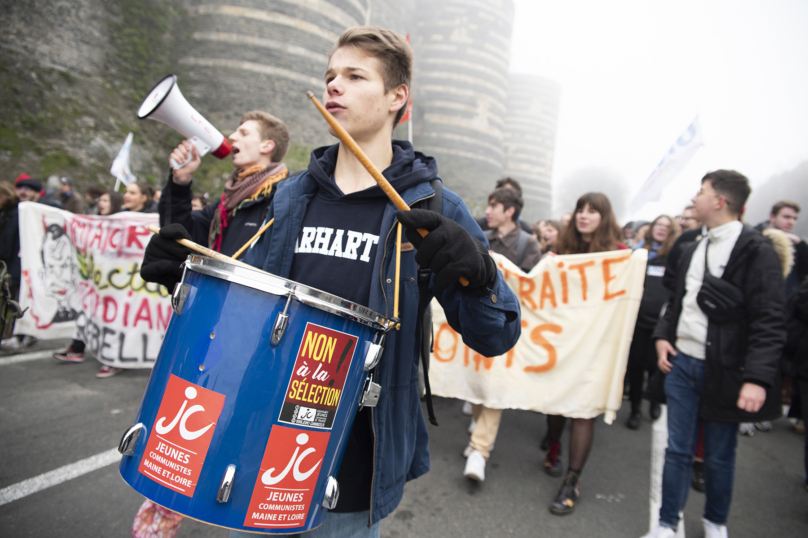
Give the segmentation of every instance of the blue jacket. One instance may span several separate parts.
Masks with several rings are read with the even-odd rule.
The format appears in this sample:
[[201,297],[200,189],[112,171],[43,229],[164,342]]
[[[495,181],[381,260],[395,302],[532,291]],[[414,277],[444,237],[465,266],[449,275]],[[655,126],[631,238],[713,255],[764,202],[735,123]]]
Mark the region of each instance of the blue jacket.
[[[418,294],[417,273],[414,251],[402,252],[399,314],[402,328],[388,335],[383,356],[377,369],[376,381],[382,385],[381,399],[372,411],[375,442],[374,473],[371,496],[371,523],[377,522],[392,512],[401,500],[405,482],[425,474],[429,469],[428,434],[420,403],[418,385],[419,337],[417,323]],[[493,293],[480,298],[469,297],[455,288],[449,288],[436,296],[445,311],[450,326],[461,335],[465,344],[484,356],[500,356],[516,344],[521,332],[519,301],[499,275]],[[280,183],[266,219],[275,218],[275,222],[245,256],[245,262],[281,277],[289,277],[295,246],[308,205],[318,188],[309,171]],[[379,278],[370,290],[369,308],[392,317],[395,269],[395,206],[390,202],[384,211],[374,269]],[[444,188],[442,214],[464,226],[472,235],[487,245],[487,240],[460,197]],[[399,193],[409,205],[433,197],[435,193],[428,180]]]

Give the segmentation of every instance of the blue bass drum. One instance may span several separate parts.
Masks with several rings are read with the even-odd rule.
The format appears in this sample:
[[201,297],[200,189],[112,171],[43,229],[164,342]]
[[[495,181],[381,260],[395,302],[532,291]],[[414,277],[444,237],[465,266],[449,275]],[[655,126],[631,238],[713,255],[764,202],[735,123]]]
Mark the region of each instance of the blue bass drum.
[[308,531],[323,523],[327,510],[336,506],[339,490],[336,477],[357,409],[377,404],[380,388],[369,374],[381,357],[384,336],[395,323],[368,308],[236,262],[232,263],[191,255],[185,263],[185,272],[171,299],[174,311],[135,421],[120,442],[120,474],[131,487],[152,501],[178,513],[217,526],[246,531],[285,534]]

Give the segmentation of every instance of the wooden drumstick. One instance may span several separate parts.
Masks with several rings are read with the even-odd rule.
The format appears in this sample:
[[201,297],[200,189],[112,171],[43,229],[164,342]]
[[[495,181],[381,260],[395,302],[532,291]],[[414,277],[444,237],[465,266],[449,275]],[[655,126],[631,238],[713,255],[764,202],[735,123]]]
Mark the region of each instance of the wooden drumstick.
[[[378,170],[351,136],[336,120],[333,116],[319,101],[311,91],[307,91],[307,95],[329,124],[335,131],[337,136],[357,158],[398,209],[409,212],[410,208],[407,204],[389,182]],[[464,286],[468,286],[470,281],[465,277],[460,277],[459,281]],[[424,229],[417,229],[418,233],[424,238],[429,232]]]
[[237,251],[232,255],[233,259],[237,259],[244,251],[248,249],[250,245],[260,237],[274,222],[274,218],[272,218],[267,224],[263,225],[255,235],[250,239]]
[[[176,241],[182,245],[192,250],[218,260],[231,263],[251,269],[256,269],[256,268],[225,255],[205,247],[186,239],[177,239]],[[150,224],[147,229],[155,234],[159,234],[160,228]]]

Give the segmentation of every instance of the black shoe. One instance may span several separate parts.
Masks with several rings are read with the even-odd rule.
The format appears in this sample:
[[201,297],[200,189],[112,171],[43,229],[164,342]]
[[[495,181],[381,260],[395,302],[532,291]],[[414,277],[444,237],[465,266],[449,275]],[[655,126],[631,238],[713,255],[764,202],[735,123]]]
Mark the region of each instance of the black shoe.
[[555,499],[550,507],[550,512],[556,515],[567,515],[574,511],[576,501],[579,497],[579,474],[573,471],[569,471]]
[[630,429],[635,430],[639,429],[640,425],[640,412],[632,411],[626,425]]
[[544,464],[546,473],[551,476],[556,477],[560,477],[563,471],[560,454],[560,443],[550,443],[547,455]]
[[550,437],[549,430],[541,442],[540,448],[541,450],[546,452],[549,448],[550,444]]
[[706,490],[705,475],[705,466],[704,462],[698,461],[694,461],[693,466],[691,478],[691,484],[693,489],[703,494]]
[[652,402],[650,405],[649,413],[652,420],[657,420],[659,417],[661,413],[661,408],[660,404]]

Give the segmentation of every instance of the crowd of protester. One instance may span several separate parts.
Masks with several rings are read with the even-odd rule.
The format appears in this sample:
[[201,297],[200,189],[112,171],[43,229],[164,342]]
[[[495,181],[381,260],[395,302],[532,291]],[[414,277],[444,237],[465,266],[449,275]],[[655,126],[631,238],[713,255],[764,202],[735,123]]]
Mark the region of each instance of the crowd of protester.
[[[672,536],[687,497],[679,484],[686,475],[693,489],[707,494],[704,520],[706,536],[726,536],[726,523],[731,496],[736,436],[771,430],[771,420],[779,416],[781,402],[787,409],[795,432],[803,435],[808,391],[808,244],[792,232],[801,206],[788,200],[773,205],[769,219],[753,228],[743,223],[744,208],[751,191],[746,177],[732,171],[719,171],[706,175],[698,194],[679,216],[659,215],[652,221],[633,221],[619,228],[606,195],[586,192],[578,201],[573,212],[564,214],[559,220],[539,220],[530,229],[534,240],[528,243],[522,236],[528,227],[520,215],[524,206],[520,184],[509,177],[497,181],[484,218],[477,221],[486,232],[492,251],[503,255],[527,273],[542,257],[632,248],[648,251],[643,294],[629,353],[624,389],[631,408],[626,427],[634,431],[641,427],[643,399],[647,399],[650,420],[659,419],[663,402],[668,404],[671,441],[666,458],[660,526],[647,536]],[[562,416],[547,416],[547,431],[542,444],[547,474],[565,478],[549,510],[558,515],[571,513],[580,494],[580,477],[594,440],[593,419],[571,419],[566,471],[562,463],[561,437],[567,419]],[[483,482],[503,411],[465,402],[464,413],[472,415],[464,475]],[[706,285],[705,266],[714,279],[725,281],[740,291],[741,304],[731,305],[742,314],[719,322],[703,311],[699,292]],[[722,381],[719,397],[733,399],[729,410],[715,404],[716,395],[702,391],[707,382],[716,390],[715,356],[719,361],[734,362],[739,373],[735,382]],[[711,338],[734,341],[709,354]],[[733,295],[719,283],[718,296]],[[808,488],[808,440],[806,436],[806,484]],[[695,370],[685,372],[683,362]]]
[[[624,390],[631,409],[626,425],[631,431],[641,428],[643,400],[647,400],[650,420],[660,418],[661,404],[667,402],[670,416],[676,417],[666,458],[660,527],[648,536],[671,536],[687,496],[678,483],[689,473],[692,488],[706,493],[705,529],[724,533],[731,494],[736,436],[771,430],[771,420],[780,414],[781,393],[797,432],[804,433],[803,417],[808,403],[808,244],[792,232],[801,208],[795,202],[781,201],[773,206],[769,219],[752,228],[743,224],[743,209],[750,191],[746,178],[735,172],[721,171],[706,175],[700,192],[679,216],[659,215],[654,220],[629,222],[620,228],[607,195],[593,192],[582,194],[573,210],[557,219],[543,219],[531,225],[520,216],[524,207],[520,183],[512,178],[499,179],[489,197],[485,216],[478,220],[492,251],[503,255],[526,273],[547,256],[628,249],[648,251],[643,294],[629,352]],[[161,192],[140,181],[127,185],[123,194],[91,185],[81,196],[70,177],[60,178],[58,194],[27,174],[20,174],[13,185],[0,181],[0,256],[10,274],[12,289],[17,294],[20,283],[19,236],[17,206],[22,201],[38,202],[76,213],[107,216],[123,211],[158,213]],[[559,516],[573,511],[580,494],[580,478],[594,443],[594,420],[549,415],[542,449],[546,451],[544,467],[549,476],[565,477],[549,510]],[[767,365],[741,365],[756,373],[738,380],[737,387],[748,408],[737,413],[698,412],[699,406],[709,406],[710,397],[701,390],[710,375],[711,355],[704,351],[715,336],[714,326],[742,342],[732,350],[740,362],[754,345],[770,352]],[[743,291],[743,300],[768,314],[767,320],[752,319],[750,331],[760,330],[759,343],[739,334],[738,322],[709,324],[698,297],[707,280],[705,272],[718,280],[734,281]],[[483,482],[486,462],[491,457],[503,410],[468,404],[465,410],[472,415],[464,475]],[[753,257],[727,279],[720,276],[739,263],[731,254],[739,241],[755,245]],[[85,344],[75,337],[66,350],[53,356],[60,361],[81,362],[85,360]],[[190,211],[200,216],[209,204],[208,194],[190,193]],[[18,349],[36,341],[30,337],[18,336],[3,344]],[[752,271],[757,282],[765,274],[767,282],[753,289],[742,274]],[[96,376],[103,378],[118,374],[121,369],[103,365]],[[564,468],[562,438],[567,422],[571,423]],[[680,371],[684,362],[698,374]],[[808,437],[805,463],[808,476]],[[758,415],[761,420],[744,420]]]

